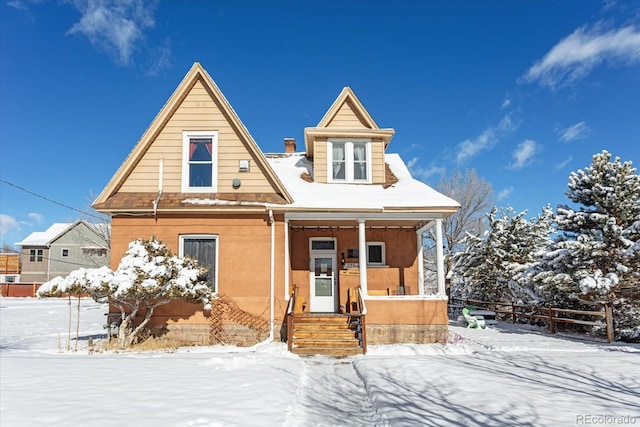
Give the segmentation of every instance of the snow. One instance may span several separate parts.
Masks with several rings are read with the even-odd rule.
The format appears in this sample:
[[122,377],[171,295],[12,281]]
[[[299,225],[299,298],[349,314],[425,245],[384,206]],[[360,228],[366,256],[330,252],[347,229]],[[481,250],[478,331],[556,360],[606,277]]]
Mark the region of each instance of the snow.
[[437,207],[442,208],[459,208],[459,203],[435,190],[427,185],[413,178],[399,155],[387,153],[384,160],[399,181],[386,189],[381,185],[348,184],[342,183],[338,185],[329,183],[307,182],[300,177],[304,173],[309,173],[312,168],[311,162],[307,160],[304,154],[295,154],[287,156],[268,156],[267,160],[293,199],[292,207],[323,209],[329,208],[358,209],[413,208]]
[[103,340],[107,307],[88,299],[81,300],[80,329],[77,352],[75,339],[77,300],[58,299],[2,298],[0,304],[0,420],[3,426],[63,425],[68,426],[379,426],[536,426],[593,424],[640,425],[640,345],[610,344],[567,336],[551,335],[540,329],[500,322],[496,328],[473,330],[451,325],[449,345],[410,345],[370,346],[367,355],[335,360],[319,356],[302,358],[288,353],[284,343],[265,342],[250,348],[220,346],[179,348],[173,351],[88,352],[88,342]]
[[47,230],[43,232],[33,232],[22,241],[15,244],[18,246],[41,246],[46,245],[72,225],[74,223],[53,223]]

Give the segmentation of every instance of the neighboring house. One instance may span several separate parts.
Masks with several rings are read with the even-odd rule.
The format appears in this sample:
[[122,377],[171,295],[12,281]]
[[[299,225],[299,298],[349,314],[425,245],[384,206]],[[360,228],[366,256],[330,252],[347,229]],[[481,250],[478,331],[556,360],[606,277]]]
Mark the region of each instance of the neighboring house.
[[72,271],[83,267],[88,268],[95,268],[105,265],[109,265],[110,255],[108,236],[108,224],[91,224],[81,219],[73,223],[56,223],[52,225],[44,232],[34,232],[16,245],[21,247],[21,262],[22,268],[21,283],[43,283],[59,276],[65,277]]
[[297,289],[296,299],[304,313],[337,313],[365,308],[349,293],[359,288],[366,311],[366,331],[369,344],[446,341],[448,326],[442,250],[437,251],[437,282],[424,284],[422,232],[434,227],[438,248],[442,248],[442,220],[457,211],[459,204],[413,178],[399,156],[386,151],[395,130],[379,127],[349,87],[343,90],[316,127],[304,128],[305,151],[296,153],[296,140],[286,137],[284,154],[264,154],[206,71],[196,62],[94,203],[94,209],[112,216],[112,268],[116,266],[131,240],[156,236],[180,255],[194,257],[210,268],[208,280],[220,299],[215,301],[211,313],[204,313],[201,306],[176,301],[157,309],[153,324],[166,334],[196,343],[209,343],[223,337],[226,342],[247,345],[270,336],[277,339],[287,320],[292,290]]

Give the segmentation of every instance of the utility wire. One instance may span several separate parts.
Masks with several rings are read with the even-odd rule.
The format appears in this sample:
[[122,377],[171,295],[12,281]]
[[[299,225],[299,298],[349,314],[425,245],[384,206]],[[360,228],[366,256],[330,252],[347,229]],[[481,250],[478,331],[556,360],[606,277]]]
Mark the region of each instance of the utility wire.
[[103,217],[92,214],[70,206],[34,192],[25,188],[0,178],[0,182],[1,182],[18,189],[32,195],[50,202],[72,210],[80,213],[84,215],[98,219],[104,221],[109,219],[104,217]]

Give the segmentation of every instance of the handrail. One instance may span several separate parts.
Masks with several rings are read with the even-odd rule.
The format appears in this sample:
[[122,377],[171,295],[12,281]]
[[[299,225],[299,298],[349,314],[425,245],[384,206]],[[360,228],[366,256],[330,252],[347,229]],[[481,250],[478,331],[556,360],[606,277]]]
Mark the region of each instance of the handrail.
[[293,341],[294,317],[294,313],[297,295],[297,291],[298,289],[296,285],[294,285],[291,291],[289,302],[287,309],[287,343],[288,351],[292,351]]
[[358,287],[357,290],[357,299],[360,313],[363,315],[367,315],[367,310],[366,305],[363,298],[362,297],[362,291],[360,287]]
[[367,350],[366,328],[366,324],[365,317],[367,313],[367,309],[363,298],[362,297],[362,291],[360,287],[356,288],[357,298],[357,302],[360,314],[359,319],[359,326],[361,330],[361,346],[363,350],[363,354],[366,354]]

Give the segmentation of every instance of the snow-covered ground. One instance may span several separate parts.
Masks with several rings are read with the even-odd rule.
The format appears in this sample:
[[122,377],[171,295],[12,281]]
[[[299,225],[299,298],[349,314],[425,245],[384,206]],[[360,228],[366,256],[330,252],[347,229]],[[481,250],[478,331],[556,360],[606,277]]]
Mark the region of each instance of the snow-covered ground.
[[71,351],[66,350],[69,332],[69,307],[67,299],[1,299],[0,304],[0,425],[5,426],[349,426],[560,426],[583,425],[640,425],[640,346],[598,343],[551,335],[539,330],[503,323],[488,330],[471,330],[452,325],[449,345],[371,346],[367,355],[344,359],[317,357],[302,358],[287,353],[284,343],[266,343],[250,348],[221,347],[183,348],[173,352],[89,353],[88,342],[103,339],[106,307],[89,300],[82,300],[78,348],[75,352],[76,302],[72,301]]

